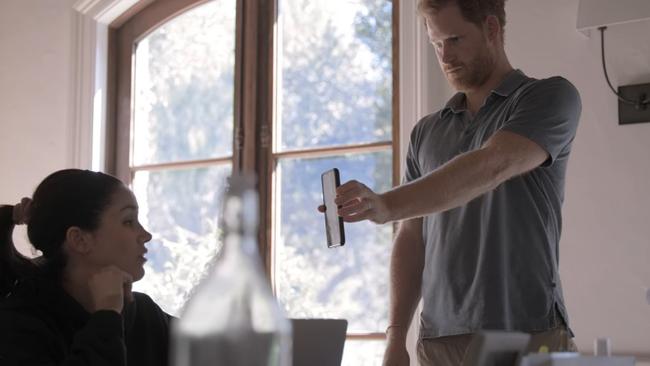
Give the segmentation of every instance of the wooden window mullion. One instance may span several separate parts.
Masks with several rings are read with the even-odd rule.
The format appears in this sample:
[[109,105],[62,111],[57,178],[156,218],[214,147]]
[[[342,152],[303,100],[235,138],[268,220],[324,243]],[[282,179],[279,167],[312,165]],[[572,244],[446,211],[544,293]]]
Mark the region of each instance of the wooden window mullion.
[[267,274],[271,278],[272,259],[271,255],[272,231],[272,179],[275,165],[272,159],[272,136],[274,88],[274,29],[276,18],[276,0],[243,0],[256,10],[254,19],[256,23],[254,36],[256,44],[255,57],[255,69],[247,76],[255,81],[256,85],[255,113],[251,116],[255,119],[248,122],[255,134],[247,141],[251,144],[244,149],[251,155],[251,169],[258,178],[258,183],[260,218],[258,237],[259,252]]
[[392,88],[392,127],[393,159],[392,163],[393,173],[393,186],[399,185],[401,178],[401,144],[400,121],[399,119],[400,111],[399,66],[399,16],[400,0],[392,0]]

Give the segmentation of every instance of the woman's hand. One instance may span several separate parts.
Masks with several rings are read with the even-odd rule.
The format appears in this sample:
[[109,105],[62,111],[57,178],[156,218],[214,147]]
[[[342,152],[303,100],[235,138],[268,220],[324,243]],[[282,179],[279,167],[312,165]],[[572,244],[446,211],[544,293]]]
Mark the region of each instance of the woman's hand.
[[131,291],[131,287],[133,280],[129,274],[114,266],[108,266],[91,276],[88,282],[93,306],[92,311],[107,310],[112,310],[121,313],[123,309],[125,297],[128,301],[133,301],[133,296]]

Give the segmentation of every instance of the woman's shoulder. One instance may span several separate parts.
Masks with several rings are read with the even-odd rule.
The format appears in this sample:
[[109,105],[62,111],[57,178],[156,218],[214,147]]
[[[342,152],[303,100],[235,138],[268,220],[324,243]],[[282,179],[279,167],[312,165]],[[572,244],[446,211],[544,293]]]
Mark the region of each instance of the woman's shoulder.
[[133,292],[133,296],[138,308],[150,312],[165,314],[164,310],[148,295],[144,293],[138,292]]
[[166,326],[173,317],[167,313],[148,295],[144,293],[138,292],[133,292],[134,300],[137,309],[137,313],[139,317],[145,317],[151,321],[162,321]]
[[48,311],[47,304],[51,299],[47,299],[47,294],[42,289],[43,286],[34,279],[28,279],[17,284],[9,295],[0,300],[0,324],[4,324],[3,329],[10,328],[14,331],[21,329],[26,329],[33,330],[40,329],[45,330],[49,328],[51,323],[50,319],[52,314]]
[[0,347],[0,364],[16,364],[11,361],[24,360],[39,360],[39,362],[45,362],[40,358],[47,356],[46,358],[52,355],[62,355],[60,344],[55,332],[52,330],[50,322],[43,318],[42,313],[31,311],[29,307],[15,306],[15,303],[3,301],[0,307]]
[[10,314],[23,315],[34,315],[42,313],[42,302],[39,296],[39,288],[40,286],[36,279],[26,279],[16,283],[8,295],[1,299],[0,300],[0,316],[6,317]]
[[4,354],[7,351],[17,352],[25,348],[26,345],[32,344],[37,338],[44,349],[48,343],[56,344],[56,333],[53,327],[54,321],[46,311],[36,303],[27,298],[13,294],[8,297],[0,301],[0,340],[0,354]]
[[138,304],[142,304],[148,306],[154,306],[158,307],[158,306],[150,296],[144,293],[135,291],[131,294],[133,294],[135,300]]
[[5,320],[15,317],[22,317],[26,318],[35,317],[42,314],[40,310],[34,303],[23,297],[12,294],[11,293],[9,296],[0,300],[0,323],[6,324]]
[[3,324],[0,328],[0,340],[7,333],[11,334],[22,330],[28,332],[39,330],[45,330],[49,329],[48,323],[47,314],[40,309],[18,298],[8,298],[0,301],[0,324]]

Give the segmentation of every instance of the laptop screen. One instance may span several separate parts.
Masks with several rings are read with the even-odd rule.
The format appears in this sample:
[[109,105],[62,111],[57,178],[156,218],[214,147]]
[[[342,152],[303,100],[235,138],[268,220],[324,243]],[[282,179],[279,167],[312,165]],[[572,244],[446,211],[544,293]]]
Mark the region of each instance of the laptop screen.
[[347,321],[342,319],[291,319],[293,335],[293,366],[340,366],[342,360],[347,328]]

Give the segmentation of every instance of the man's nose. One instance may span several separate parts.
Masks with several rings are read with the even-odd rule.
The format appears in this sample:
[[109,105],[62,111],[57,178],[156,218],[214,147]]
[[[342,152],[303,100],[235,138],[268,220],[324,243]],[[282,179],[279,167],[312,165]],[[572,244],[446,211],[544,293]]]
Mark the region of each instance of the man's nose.
[[442,45],[438,50],[439,57],[443,64],[448,64],[455,60],[455,54],[450,47],[446,45]]

